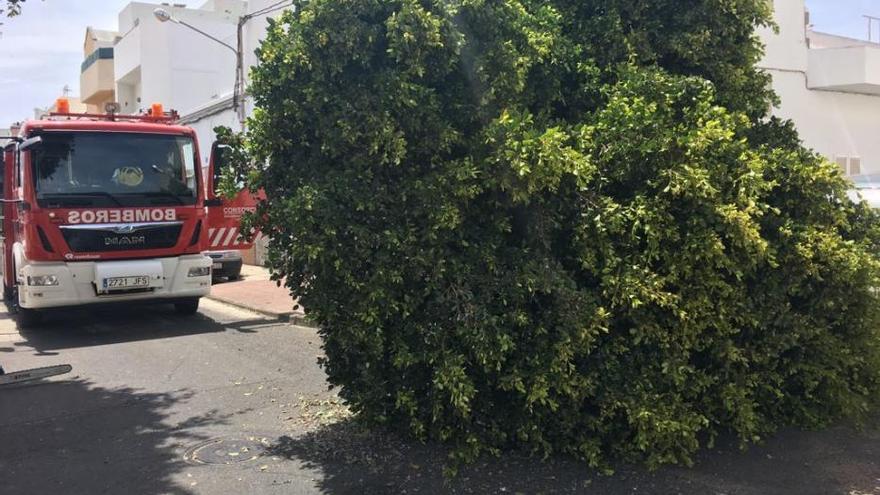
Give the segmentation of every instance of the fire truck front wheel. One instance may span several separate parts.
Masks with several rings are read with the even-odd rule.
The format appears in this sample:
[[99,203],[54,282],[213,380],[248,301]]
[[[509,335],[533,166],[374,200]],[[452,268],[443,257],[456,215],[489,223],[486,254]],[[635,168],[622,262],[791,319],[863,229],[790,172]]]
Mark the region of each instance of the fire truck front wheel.
[[17,314],[18,325],[22,328],[33,328],[39,325],[43,321],[42,314],[37,310],[23,308],[19,308]]
[[25,308],[21,307],[19,303],[18,287],[16,286],[10,291],[11,300],[14,306],[16,320],[21,328],[32,328],[38,325],[42,322],[42,313],[37,310]]
[[199,307],[200,298],[191,298],[180,301],[174,303],[175,310],[178,314],[185,315],[193,315],[197,312]]

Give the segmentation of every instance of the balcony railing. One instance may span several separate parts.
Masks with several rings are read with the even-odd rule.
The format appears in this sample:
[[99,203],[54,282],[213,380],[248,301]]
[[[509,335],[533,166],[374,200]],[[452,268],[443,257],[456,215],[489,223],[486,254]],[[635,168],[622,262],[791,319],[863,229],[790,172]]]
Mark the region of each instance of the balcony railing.
[[81,72],[85,72],[88,68],[96,62],[101,59],[114,59],[114,47],[103,47],[95,50],[88,56],[84,60],[81,65]]

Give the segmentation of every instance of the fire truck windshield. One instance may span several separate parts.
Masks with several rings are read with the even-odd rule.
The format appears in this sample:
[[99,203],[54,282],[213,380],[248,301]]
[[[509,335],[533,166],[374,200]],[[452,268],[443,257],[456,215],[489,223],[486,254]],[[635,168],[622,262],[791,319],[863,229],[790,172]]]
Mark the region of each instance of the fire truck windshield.
[[196,168],[197,159],[193,141],[190,137],[174,135],[104,132],[61,132],[49,131],[41,134],[42,142],[31,149],[31,160],[37,200],[40,207],[54,207],[192,205],[197,201]]

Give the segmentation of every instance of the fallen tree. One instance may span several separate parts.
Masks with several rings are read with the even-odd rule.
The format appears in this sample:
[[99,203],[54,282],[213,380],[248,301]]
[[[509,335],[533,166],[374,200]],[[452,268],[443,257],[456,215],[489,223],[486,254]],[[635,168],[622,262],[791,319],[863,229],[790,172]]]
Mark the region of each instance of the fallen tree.
[[304,0],[270,26],[250,88],[259,107],[250,122],[251,151],[265,167],[250,171],[252,187],[264,188],[268,199],[260,208],[261,230],[272,233],[270,264],[321,327],[328,378],[361,419],[406,431],[419,438],[452,442],[459,461],[504,448],[527,448],[541,455],[564,451],[598,466],[615,457],[651,464],[684,462],[721,432],[733,431],[746,445],[786,425],[820,427],[840,418],[862,418],[870,411],[880,383],[877,283],[878,224],[875,212],[847,197],[848,184],[836,167],[803,147],[790,124],[767,117],[773,97],[767,76],[754,67],[762,51],[753,29],[770,21],[769,5],[764,0],[556,0],[548,2],[525,0]]

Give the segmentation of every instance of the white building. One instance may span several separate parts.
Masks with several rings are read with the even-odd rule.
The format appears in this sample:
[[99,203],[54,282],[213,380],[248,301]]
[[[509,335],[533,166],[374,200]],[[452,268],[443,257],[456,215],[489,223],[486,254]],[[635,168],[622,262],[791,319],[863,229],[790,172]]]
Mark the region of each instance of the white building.
[[[780,107],[774,109],[774,115],[794,121],[806,146],[839,163],[849,176],[880,174],[880,86],[880,44],[815,32],[809,27],[809,17],[803,0],[774,0],[775,16],[780,32],[764,29],[758,32],[766,46],[766,54],[759,66],[772,75],[774,88],[781,99]],[[229,91],[219,98],[202,100],[202,105],[182,114],[185,122],[197,129],[201,142],[213,141],[213,127],[221,124],[237,129],[238,123],[232,108],[232,95]],[[243,40],[245,65],[248,69],[257,63],[254,52],[265,35],[268,17],[278,15],[280,10],[275,11],[248,20],[245,24]],[[245,14],[253,14],[278,4],[278,0],[249,0]]]
[[[772,75],[774,88],[783,101],[774,113],[795,123],[806,145],[841,165],[849,175],[880,174],[880,100],[880,44],[814,32],[810,28],[803,0],[774,0],[775,16],[780,32],[763,29],[759,33],[766,46],[766,54],[759,66]],[[135,2],[128,5],[119,15],[120,40],[116,43],[114,64],[117,97],[124,113],[141,111],[155,101],[178,110],[184,123],[197,129],[205,160],[214,137],[213,128],[221,124],[237,130],[238,120],[232,107],[232,90],[235,74],[235,56],[232,51],[188,28],[171,22],[160,23],[153,15],[156,4]],[[275,0],[212,0],[195,9],[171,5],[162,5],[176,17],[233,46],[237,43],[236,24],[245,15],[242,44],[246,71],[257,62],[254,52],[265,35],[268,17],[279,15],[286,3]],[[246,105],[249,114],[252,104],[249,100]]]
[[105,111],[107,105],[116,101],[114,73],[114,47],[119,38],[118,33],[114,31],[100,30],[87,26],[83,47],[84,60],[81,65],[80,82],[80,92],[82,103],[86,104],[88,113],[101,113]]
[[[215,136],[213,130],[216,126],[225,126],[236,130],[240,130],[239,120],[233,107],[233,97],[231,82],[226,92],[209,100],[203,98],[201,105],[187,109],[181,113],[181,122],[194,128],[197,133],[200,142],[207,143],[212,142]],[[249,0],[243,13],[247,20],[243,23],[242,42],[242,52],[245,74],[249,74],[249,69],[258,63],[255,52],[265,37],[269,19],[280,15],[290,2],[279,2],[279,0]],[[249,115],[253,108],[253,101],[247,97],[244,101],[246,112]],[[237,40],[233,37],[230,43],[234,45]],[[182,26],[174,26],[180,29],[188,29]],[[230,69],[230,76],[234,78],[234,73]],[[208,150],[203,150],[203,155],[207,155]],[[211,40],[204,40],[210,44]]]
[[[158,4],[134,2],[127,5],[119,15],[119,39],[114,47],[114,75],[116,86],[116,97],[122,113],[137,113],[149,108],[152,103],[162,103],[166,109],[174,109],[184,115],[209,103],[218,101],[232,90],[235,76],[236,56],[232,50],[184,26],[171,22],[160,23],[153,14]],[[245,8],[245,2],[237,0],[210,0],[197,9],[165,4],[160,6],[169,11],[173,17],[189,24],[230,45],[235,46],[238,20]]]
[[847,174],[856,178],[861,175],[880,174],[880,61],[880,44],[817,32],[811,29],[803,0],[774,0],[775,16],[779,29],[778,35],[767,29],[761,31],[762,39],[766,45],[765,56],[760,66],[772,75],[774,89],[781,99],[781,105],[774,110],[774,114],[794,122],[805,145],[839,164]]

